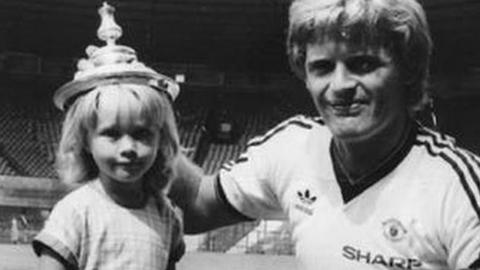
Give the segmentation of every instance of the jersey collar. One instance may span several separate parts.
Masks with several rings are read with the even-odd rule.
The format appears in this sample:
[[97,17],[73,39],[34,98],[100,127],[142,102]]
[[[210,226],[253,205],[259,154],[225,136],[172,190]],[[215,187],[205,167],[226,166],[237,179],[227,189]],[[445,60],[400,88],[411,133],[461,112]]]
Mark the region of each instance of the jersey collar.
[[346,175],[340,167],[339,161],[334,149],[335,145],[332,138],[329,149],[330,154],[333,165],[334,174],[341,190],[342,196],[344,203],[347,203],[359,195],[368,188],[379,181],[396,168],[404,159],[409,152],[415,140],[417,132],[416,123],[411,121],[407,130],[405,139],[400,146],[396,148],[392,154],[375,168],[358,178],[355,184],[353,184],[348,180]]

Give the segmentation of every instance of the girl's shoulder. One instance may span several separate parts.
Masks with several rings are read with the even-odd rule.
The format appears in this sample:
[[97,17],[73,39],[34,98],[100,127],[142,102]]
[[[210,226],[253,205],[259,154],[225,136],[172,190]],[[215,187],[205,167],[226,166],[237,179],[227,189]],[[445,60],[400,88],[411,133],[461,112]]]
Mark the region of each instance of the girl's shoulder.
[[99,197],[93,186],[95,181],[91,181],[77,187],[69,192],[62,198],[56,203],[55,207],[71,207],[78,208],[93,203],[98,202]]

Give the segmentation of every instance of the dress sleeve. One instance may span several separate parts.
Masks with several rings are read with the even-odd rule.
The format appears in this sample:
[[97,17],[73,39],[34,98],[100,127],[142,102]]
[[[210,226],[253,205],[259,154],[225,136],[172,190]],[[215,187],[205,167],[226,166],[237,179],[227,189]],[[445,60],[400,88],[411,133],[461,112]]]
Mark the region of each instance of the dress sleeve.
[[78,266],[78,256],[81,236],[80,232],[82,220],[73,205],[67,200],[63,199],[56,204],[46,222],[44,227],[34,239],[32,243],[34,252],[38,257],[41,253],[42,249],[47,247],[56,253],[70,265],[73,266]]

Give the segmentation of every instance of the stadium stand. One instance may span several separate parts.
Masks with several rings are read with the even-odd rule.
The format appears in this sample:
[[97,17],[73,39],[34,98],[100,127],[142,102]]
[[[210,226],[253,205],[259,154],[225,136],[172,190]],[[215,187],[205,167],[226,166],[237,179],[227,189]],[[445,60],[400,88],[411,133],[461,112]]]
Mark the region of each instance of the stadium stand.
[[59,111],[49,104],[42,103],[37,105],[38,107],[38,113],[34,122],[35,126],[36,136],[37,141],[40,143],[42,154],[46,155],[48,163],[53,163],[55,159],[55,154],[58,143],[60,137],[61,123],[62,117]]
[[49,162],[48,155],[42,149],[46,144],[38,139],[37,128],[37,123],[41,122],[37,117],[38,110],[36,104],[23,99],[9,97],[11,98],[2,98],[2,103],[0,115],[0,120],[2,124],[2,128],[0,132],[0,150],[3,158],[7,160],[9,165],[14,170],[16,174],[25,176],[52,177],[55,175],[52,165],[52,158]]
[[5,175],[16,175],[16,170],[11,167],[10,163],[11,162],[6,159],[2,149],[0,152],[0,172]]
[[175,102],[176,115],[181,143],[189,158],[193,158],[200,140],[202,130],[207,114],[210,101],[208,95],[202,95],[202,93],[194,91],[186,95],[185,92],[180,92],[180,94]]

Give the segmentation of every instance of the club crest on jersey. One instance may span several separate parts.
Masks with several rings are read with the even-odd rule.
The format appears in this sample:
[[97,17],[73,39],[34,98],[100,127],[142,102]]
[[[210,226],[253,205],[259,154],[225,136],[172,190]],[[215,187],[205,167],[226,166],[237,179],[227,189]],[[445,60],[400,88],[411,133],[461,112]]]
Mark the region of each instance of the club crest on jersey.
[[309,189],[304,189],[306,190],[301,190],[297,191],[297,195],[300,202],[300,203],[295,204],[295,208],[309,215],[313,215],[313,209],[312,204],[317,200],[317,196],[312,195]]
[[382,221],[383,229],[383,233],[386,238],[390,240],[395,242],[400,240],[404,238],[407,233],[407,231],[400,221],[396,219],[392,218],[391,218],[383,222]]

